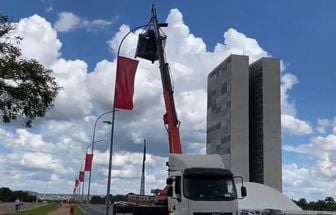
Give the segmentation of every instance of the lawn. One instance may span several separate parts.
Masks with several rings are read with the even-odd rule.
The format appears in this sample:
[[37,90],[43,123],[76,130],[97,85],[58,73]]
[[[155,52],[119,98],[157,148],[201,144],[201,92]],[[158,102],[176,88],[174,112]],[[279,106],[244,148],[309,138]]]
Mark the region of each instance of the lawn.
[[[15,213],[9,214],[7,215],[45,215],[57,209],[60,206],[57,204],[50,204],[43,206],[29,210]],[[80,215],[82,214],[77,214]]]
[[75,215],[85,215],[77,206],[75,209]]
[[[51,212],[55,210],[59,207],[59,204],[50,204],[43,206],[29,210],[24,211],[15,213],[7,214],[5,215],[46,215]],[[75,209],[75,215],[85,215],[77,206]]]

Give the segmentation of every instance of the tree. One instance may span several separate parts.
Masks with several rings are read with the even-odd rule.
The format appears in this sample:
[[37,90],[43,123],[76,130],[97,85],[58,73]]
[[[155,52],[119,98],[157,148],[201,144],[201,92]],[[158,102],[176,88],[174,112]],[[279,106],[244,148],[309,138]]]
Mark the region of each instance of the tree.
[[325,201],[328,211],[335,211],[336,207],[335,205],[335,201],[333,197],[329,196],[327,196],[324,201]]
[[304,210],[306,210],[308,205],[307,200],[304,198],[302,198],[297,201],[294,200],[295,203]]
[[12,191],[7,187],[3,187],[1,188],[0,189],[0,201],[7,202],[12,201],[13,197],[14,199]]
[[31,196],[28,192],[22,191],[13,191],[11,190],[7,187],[4,187],[0,188],[0,201],[7,202],[12,202],[16,200],[16,198],[20,198],[19,199],[25,202],[32,202],[36,200],[36,196],[32,195]]
[[334,198],[330,196],[327,196],[324,201],[328,204],[334,204],[335,202]]
[[91,200],[90,201],[91,204],[104,204],[105,203],[104,198],[102,198],[99,196],[92,196]]
[[15,25],[9,21],[8,17],[0,14],[0,115],[4,123],[9,123],[20,118],[24,119],[26,127],[31,127],[32,122],[35,118],[45,116],[46,112],[53,106],[53,102],[60,88],[58,87],[54,77],[51,74],[51,70],[47,69],[35,60],[30,60],[22,59],[20,48],[18,46],[22,38],[13,35],[13,31],[15,30]]

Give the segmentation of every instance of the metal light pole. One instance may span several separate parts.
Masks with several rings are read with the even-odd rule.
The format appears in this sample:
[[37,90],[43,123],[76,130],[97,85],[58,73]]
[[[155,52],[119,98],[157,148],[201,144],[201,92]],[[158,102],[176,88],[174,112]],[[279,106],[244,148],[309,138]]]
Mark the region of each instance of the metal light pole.
[[[85,179],[84,177],[82,188],[82,202],[84,199],[84,185]],[[85,157],[88,152],[88,148],[89,149],[91,145],[92,147],[92,143],[91,143],[87,146],[86,150]],[[99,141],[95,141],[94,143],[102,142],[104,140],[97,140]],[[85,159],[84,157],[84,161],[85,163]],[[90,171],[91,173],[91,170]]]
[[[151,19],[148,24],[139,26],[134,28],[127,33],[122,39],[119,45],[117,55],[117,63],[118,63],[118,59],[120,52],[121,47],[124,41],[129,34],[141,28],[145,27],[149,27],[149,26],[154,28],[156,43],[160,41],[161,41],[160,33],[160,27],[165,27],[169,24],[165,23],[158,23],[157,19],[156,12],[154,5],[152,7],[151,15]],[[114,130],[115,114],[115,102],[113,105],[112,123],[111,130],[111,140],[110,149],[109,162],[108,181],[107,186],[106,205],[106,215],[109,215],[110,192],[111,180],[112,163],[113,145]],[[152,62],[156,61],[154,60],[156,59],[152,59],[153,55],[154,54],[156,58],[157,53],[150,53],[149,59],[150,57]],[[158,52],[162,51],[159,46],[158,48]],[[116,90],[115,92],[114,98],[115,100]],[[140,55],[137,56],[141,57]],[[118,64],[117,66],[118,69]]]
[[[95,132],[97,123],[101,117],[102,117],[107,114],[114,112],[114,110],[110,111],[108,111],[100,115],[96,120],[94,126],[92,140],[91,153],[93,154],[94,149],[95,137]],[[92,167],[89,174],[88,190],[88,196],[87,194],[88,204],[90,201],[90,191],[91,183]]]
[[[109,164],[108,175],[107,186],[106,205],[106,215],[109,215],[110,200],[110,196],[111,178],[112,158],[113,150],[113,144],[114,130],[115,112],[118,111],[115,107],[115,104],[113,104],[112,117],[111,136],[110,150],[109,159]],[[120,54],[120,52],[121,46],[129,34],[141,28],[148,26],[149,24],[145,25],[138,26],[130,30],[122,39],[119,45],[117,55],[117,61],[118,63],[118,58]],[[116,91],[115,93],[114,97],[115,99]]]
[[[81,198],[80,194],[81,192],[81,186],[80,182],[81,184],[80,177],[79,175],[79,179],[77,180],[79,180],[78,189],[78,194],[77,199],[78,197],[78,204],[80,202]],[[80,175],[81,170],[82,170],[82,163],[78,174]]]

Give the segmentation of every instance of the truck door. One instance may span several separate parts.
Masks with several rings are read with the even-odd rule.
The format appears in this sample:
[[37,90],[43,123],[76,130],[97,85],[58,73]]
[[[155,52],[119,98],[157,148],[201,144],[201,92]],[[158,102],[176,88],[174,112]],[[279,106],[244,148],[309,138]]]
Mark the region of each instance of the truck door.
[[185,208],[187,203],[182,197],[182,183],[181,176],[177,176],[174,178],[173,187],[173,195],[170,199],[169,204],[170,211],[173,212],[173,211],[178,214],[183,214],[180,212],[184,211]]

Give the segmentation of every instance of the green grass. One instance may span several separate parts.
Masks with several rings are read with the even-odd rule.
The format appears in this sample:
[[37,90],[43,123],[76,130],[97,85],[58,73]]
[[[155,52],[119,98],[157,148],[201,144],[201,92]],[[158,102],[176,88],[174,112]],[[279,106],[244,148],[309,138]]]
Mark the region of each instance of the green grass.
[[85,215],[77,206],[75,209],[75,215]]
[[[15,213],[7,214],[5,215],[45,215],[57,209],[60,206],[57,204],[48,204],[50,205],[43,206],[29,210]],[[75,209],[75,215],[85,215],[77,206]]]
[[[29,210],[16,213],[8,214],[9,215],[45,215],[57,209],[58,208],[58,204],[48,204],[50,205],[43,206]],[[79,215],[81,215],[80,213]]]

